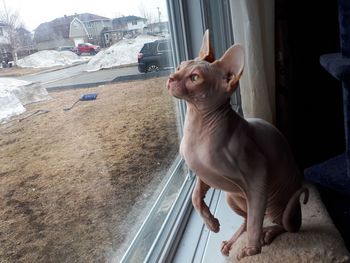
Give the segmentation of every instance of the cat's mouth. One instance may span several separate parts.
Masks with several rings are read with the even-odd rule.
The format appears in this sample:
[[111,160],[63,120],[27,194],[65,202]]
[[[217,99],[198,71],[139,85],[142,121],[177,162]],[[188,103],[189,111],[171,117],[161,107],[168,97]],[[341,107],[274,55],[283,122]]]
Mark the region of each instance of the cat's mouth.
[[181,93],[181,89],[180,88],[176,83],[172,83],[172,82],[168,80],[166,85],[168,90],[171,95],[179,99],[181,99],[184,97],[179,93]]

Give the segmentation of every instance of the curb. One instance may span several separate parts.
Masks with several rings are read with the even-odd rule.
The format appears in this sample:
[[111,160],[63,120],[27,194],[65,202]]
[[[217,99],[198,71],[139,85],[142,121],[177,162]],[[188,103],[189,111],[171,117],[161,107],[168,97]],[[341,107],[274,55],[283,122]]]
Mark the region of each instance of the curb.
[[80,65],[87,63],[89,62],[87,61],[83,61],[85,62],[81,62],[65,66],[58,66],[57,68],[49,69],[37,72],[30,74],[24,75],[27,76],[33,76],[45,73],[52,72],[68,68]]
[[95,72],[101,70],[107,70],[119,68],[124,68],[133,66],[137,66],[139,64],[137,63],[130,63],[126,64],[123,64],[111,67],[106,68],[102,68],[98,70],[88,71],[85,70],[84,72]]

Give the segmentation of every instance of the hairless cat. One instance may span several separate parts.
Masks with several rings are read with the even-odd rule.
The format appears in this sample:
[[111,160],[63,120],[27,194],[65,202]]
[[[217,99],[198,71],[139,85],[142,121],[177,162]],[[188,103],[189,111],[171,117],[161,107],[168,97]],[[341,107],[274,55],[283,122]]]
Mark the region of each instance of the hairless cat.
[[[234,211],[245,219],[243,224],[228,241],[222,241],[221,253],[228,255],[232,245],[247,230],[247,244],[238,254],[237,259],[261,253],[261,247],[271,243],[276,236],[284,232],[298,232],[301,226],[301,216],[300,195],[304,193],[304,205],[308,200],[309,190],[303,186],[303,178],[293,158],[292,153],[286,140],[276,128],[264,120],[255,118],[244,119],[231,108],[230,97],[237,87],[244,67],[244,49],[239,45],[232,45],[219,60],[215,60],[209,40],[209,30],[204,35],[201,49],[197,58],[183,62],[169,78],[166,86],[172,96],[186,100],[187,109],[182,140],[180,147],[180,152],[187,164],[196,174],[196,184],[192,197],[193,205],[203,219],[206,225],[211,231],[218,232],[220,228],[219,220],[213,216],[204,200],[205,196],[210,187],[223,190],[226,194],[227,203]],[[275,225],[263,228],[263,222],[266,215]]]

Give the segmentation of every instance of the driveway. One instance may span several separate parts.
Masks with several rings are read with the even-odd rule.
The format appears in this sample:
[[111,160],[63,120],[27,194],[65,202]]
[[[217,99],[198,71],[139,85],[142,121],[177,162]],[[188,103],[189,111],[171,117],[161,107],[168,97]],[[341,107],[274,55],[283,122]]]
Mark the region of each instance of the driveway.
[[22,76],[21,77],[17,77],[15,78],[32,82],[39,82],[43,84],[53,82],[62,79],[74,76],[83,73],[86,67],[86,63],[85,63],[73,66],[69,66],[61,69],[50,71],[45,71],[40,73]]
[[89,84],[101,84],[112,81],[118,77],[124,76],[135,75],[141,74],[138,71],[137,66],[130,66],[126,67],[121,67],[109,69],[105,69],[93,72],[80,72],[79,74],[54,81],[49,83],[45,83],[43,86],[48,89],[63,87],[72,86],[83,86]]
[[19,79],[28,81],[33,82],[40,82],[42,86],[48,89],[59,89],[60,87],[79,86],[85,86],[91,84],[97,85],[112,81],[119,77],[140,75],[138,71],[137,66],[133,65],[118,67],[117,68],[105,69],[93,72],[88,72],[84,71],[86,67],[86,63],[74,66],[73,66],[49,72],[45,72],[32,75],[23,76],[17,78]]

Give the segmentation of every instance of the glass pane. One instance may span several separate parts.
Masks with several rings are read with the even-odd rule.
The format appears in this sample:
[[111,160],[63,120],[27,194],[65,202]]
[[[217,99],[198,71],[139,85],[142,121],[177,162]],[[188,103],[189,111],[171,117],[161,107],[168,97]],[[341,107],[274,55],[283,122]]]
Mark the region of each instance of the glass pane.
[[[161,226],[185,179],[186,170],[182,168],[172,174],[178,160],[179,126],[177,105],[164,86],[173,64],[165,0],[143,1],[131,0],[124,4],[119,1],[86,1],[6,0],[0,3],[0,108],[0,262],[118,262],[132,241],[169,179],[170,175],[174,176],[172,187],[166,191],[165,203],[157,213],[155,226]],[[155,238],[157,229],[152,229],[152,238]]]

